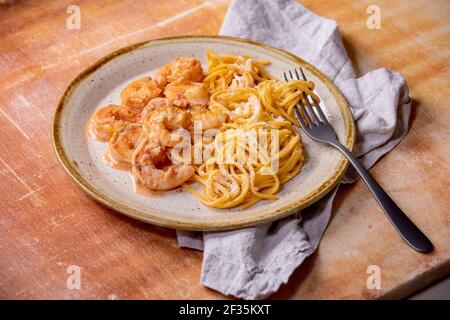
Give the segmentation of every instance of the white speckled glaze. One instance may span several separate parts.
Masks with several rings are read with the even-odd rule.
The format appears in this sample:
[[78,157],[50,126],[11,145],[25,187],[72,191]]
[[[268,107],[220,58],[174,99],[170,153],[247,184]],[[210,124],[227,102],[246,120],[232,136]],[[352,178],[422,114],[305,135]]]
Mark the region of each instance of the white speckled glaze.
[[151,41],[121,50],[108,56],[84,72],[72,82],[62,99],[55,115],[54,126],[54,136],[56,152],[66,170],[83,190],[106,205],[132,217],[155,224],[173,228],[193,230],[219,230],[236,228],[254,225],[283,217],[316,201],[328,192],[338,182],[346,167],[346,161],[340,153],[332,148],[311,140],[299,129],[304,144],[305,164],[300,174],[285,185],[279,195],[281,199],[273,201],[262,201],[248,209],[215,209],[205,206],[196,200],[188,191],[181,189],[170,191],[156,197],[148,197],[134,192],[132,180],[127,172],[119,171],[108,166],[102,159],[106,145],[87,137],[86,128],[89,119],[96,109],[109,103],[119,103],[119,94],[126,84],[135,79],[145,75],[152,75],[161,66],[180,56],[195,57],[201,61],[206,69],[205,50],[210,49],[217,53],[241,54],[251,56],[257,59],[267,59],[272,63],[267,69],[272,75],[281,78],[284,71],[302,65],[309,80],[313,81],[316,86],[315,91],[320,97],[341,142],[352,148],[354,137],[353,123],[346,103],[335,87],[319,72],[301,60],[280,50],[252,42],[225,37],[178,37]]

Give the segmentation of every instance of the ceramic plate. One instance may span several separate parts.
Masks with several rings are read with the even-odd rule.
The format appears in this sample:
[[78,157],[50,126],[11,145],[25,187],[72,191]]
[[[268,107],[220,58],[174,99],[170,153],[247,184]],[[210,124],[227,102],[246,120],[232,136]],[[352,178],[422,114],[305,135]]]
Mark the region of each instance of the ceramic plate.
[[287,183],[279,193],[280,199],[273,201],[262,201],[246,209],[216,209],[205,206],[194,198],[187,190],[179,189],[167,192],[160,196],[148,197],[134,192],[132,180],[127,172],[114,170],[101,159],[107,145],[86,137],[87,122],[96,109],[109,103],[119,102],[120,91],[131,81],[145,75],[153,75],[158,68],[179,56],[194,57],[200,60],[206,69],[205,51],[210,48],[217,53],[225,53],[239,55],[248,55],[258,59],[270,60],[271,64],[267,69],[273,76],[281,78],[284,71],[300,66],[305,70],[307,78],[315,83],[316,87],[315,91],[322,100],[321,104],[324,108],[340,140],[347,148],[352,149],[355,135],[353,120],[347,104],[339,91],[320,71],[296,56],[281,50],[255,42],[241,39],[217,36],[187,36],[154,40],[138,44],[118,50],[100,60],[77,76],[68,87],[60,101],[55,114],[53,126],[54,145],[57,156],[66,171],[81,188],[91,196],[105,205],[123,214],[149,223],[172,228],[190,230],[221,230],[239,228],[260,224],[284,217],[310,205],[328,193],[339,181],[347,166],[347,160],[336,150],[323,144],[312,141],[299,129],[304,144],[305,164],[300,174]]

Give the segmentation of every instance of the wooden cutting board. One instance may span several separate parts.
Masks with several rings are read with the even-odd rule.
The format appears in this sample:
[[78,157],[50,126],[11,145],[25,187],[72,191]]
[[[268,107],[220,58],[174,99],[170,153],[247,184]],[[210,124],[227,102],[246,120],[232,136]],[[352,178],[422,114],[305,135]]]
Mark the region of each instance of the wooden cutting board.
[[[84,68],[111,51],[135,42],[166,36],[189,34],[218,34],[229,1],[78,1],[81,14],[81,29],[68,30],[67,21],[77,9],[69,8],[71,1],[19,1],[9,6],[0,6],[0,88],[2,94],[0,105],[0,195],[0,298],[126,299],[133,298],[225,298],[199,284],[202,253],[178,248],[174,231],[146,225],[121,216],[91,200],[73,184],[56,161],[51,146],[50,127],[53,113],[60,96],[71,79]],[[420,228],[431,238],[437,249],[431,254],[424,255],[414,252],[397,235],[362,182],[341,188],[337,196],[330,225],[317,252],[303,264],[273,298],[308,299],[362,299],[404,297],[450,271],[450,169],[450,117],[448,80],[450,76],[448,61],[450,53],[449,2],[418,0],[405,2],[377,1],[381,14],[381,29],[368,30],[366,9],[373,1],[341,1],[337,2],[308,0],[303,4],[318,14],[337,21],[350,57],[359,75],[382,66],[401,72],[409,84],[413,107],[410,132],[398,147],[378,162],[371,172]],[[379,266],[381,289],[367,288],[368,271]],[[80,289],[74,288],[71,277],[78,269],[81,274]]]

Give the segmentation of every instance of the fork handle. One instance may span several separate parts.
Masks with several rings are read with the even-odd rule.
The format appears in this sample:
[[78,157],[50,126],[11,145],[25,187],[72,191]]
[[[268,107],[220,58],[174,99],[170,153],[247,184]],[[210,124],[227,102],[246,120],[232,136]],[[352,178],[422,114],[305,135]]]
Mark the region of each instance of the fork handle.
[[433,251],[433,245],[429,239],[425,235],[405,214],[373,178],[372,178],[368,172],[346,147],[339,143],[335,144],[332,144],[344,154],[355,168],[368,187],[387,216],[398,232],[409,245],[417,251],[425,253]]

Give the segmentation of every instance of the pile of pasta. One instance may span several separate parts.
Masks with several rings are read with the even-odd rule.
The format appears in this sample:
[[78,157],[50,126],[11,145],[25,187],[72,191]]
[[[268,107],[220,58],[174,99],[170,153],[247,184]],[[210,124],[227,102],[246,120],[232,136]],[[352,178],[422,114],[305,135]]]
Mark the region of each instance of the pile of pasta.
[[219,208],[248,207],[264,199],[275,200],[282,186],[300,172],[304,161],[301,138],[293,125],[299,125],[294,115],[294,107],[306,94],[319,101],[318,97],[313,93],[314,85],[311,81],[296,81],[282,82],[271,76],[265,69],[269,61],[257,61],[248,56],[218,55],[208,50],[207,55],[208,68],[204,82],[210,93],[209,109],[221,111],[227,115],[227,120],[214,139],[213,155],[202,163],[195,166],[195,173],[192,179],[200,184],[200,189],[189,183],[182,185],[200,201],[208,206]]

